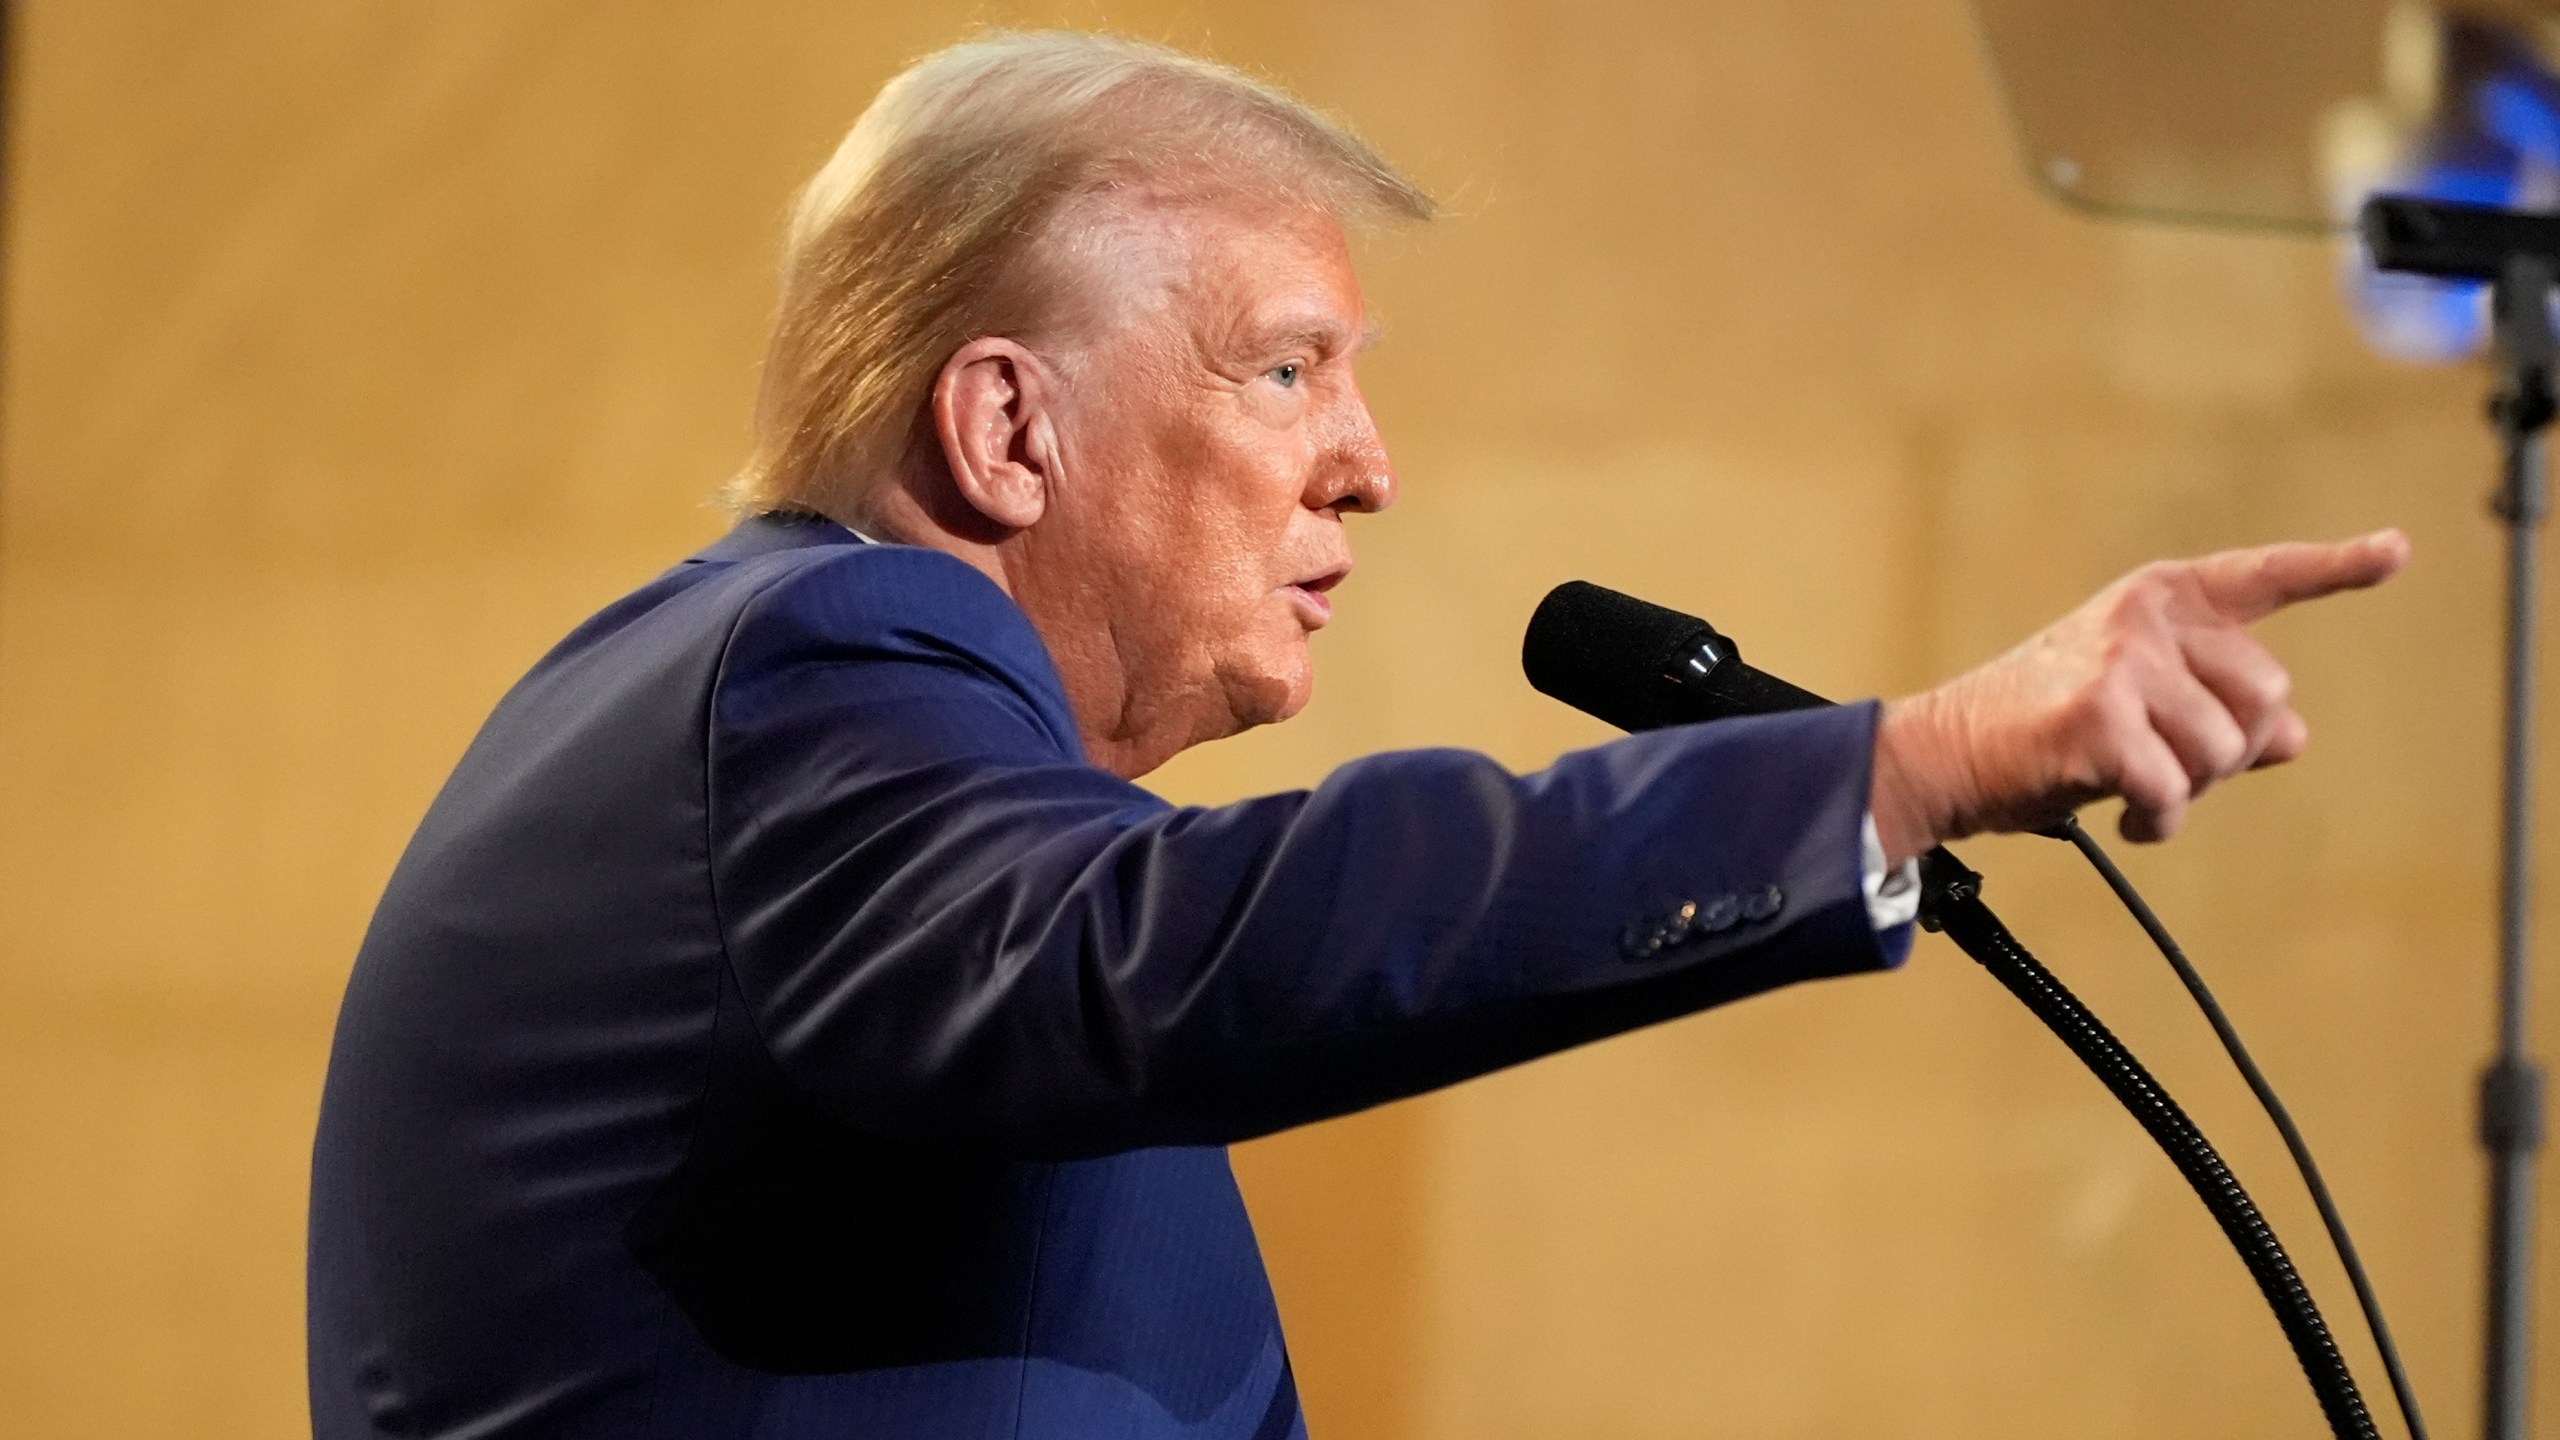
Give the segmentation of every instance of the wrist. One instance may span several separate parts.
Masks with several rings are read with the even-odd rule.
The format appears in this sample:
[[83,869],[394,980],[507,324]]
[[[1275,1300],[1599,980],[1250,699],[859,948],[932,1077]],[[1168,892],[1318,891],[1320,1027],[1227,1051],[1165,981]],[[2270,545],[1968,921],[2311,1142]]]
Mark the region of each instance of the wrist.
[[1945,767],[1940,756],[1932,696],[1926,694],[1885,704],[1876,731],[1869,805],[1889,866],[1915,859],[1946,839],[1958,838],[1951,830],[1956,809],[1944,792]]

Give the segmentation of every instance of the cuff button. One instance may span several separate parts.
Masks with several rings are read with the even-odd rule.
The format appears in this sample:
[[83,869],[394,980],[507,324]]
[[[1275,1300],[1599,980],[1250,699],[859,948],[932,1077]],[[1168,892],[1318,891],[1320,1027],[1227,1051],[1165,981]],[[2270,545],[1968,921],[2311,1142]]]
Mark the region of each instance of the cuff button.
[[1646,960],[1690,938],[1700,908],[1694,901],[1684,901],[1670,912],[1658,918],[1636,921],[1623,932],[1620,941],[1621,953],[1631,960]]
[[1775,884],[1764,886],[1750,894],[1742,903],[1741,911],[1743,918],[1754,922],[1766,920],[1778,914],[1784,905],[1784,894]]
[[1736,924],[1743,911],[1743,902],[1739,897],[1729,894],[1716,897],[1703,908],[1693,922],[1694,934],[1711,935],[1730,929]]

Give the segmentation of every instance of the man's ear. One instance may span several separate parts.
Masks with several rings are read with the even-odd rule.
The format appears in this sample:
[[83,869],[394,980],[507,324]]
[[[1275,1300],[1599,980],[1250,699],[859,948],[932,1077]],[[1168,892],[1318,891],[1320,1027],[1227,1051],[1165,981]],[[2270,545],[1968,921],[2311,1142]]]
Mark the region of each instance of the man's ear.
[[935,426],[943,457],[960,498],[973,510],[1006,529],[1021,530],[1035,524],[1044,513],[1055,460],[1052,380],[1039,358],[1019,343],[996,336],[969,341],[952,355],[940,371],[931,396]]

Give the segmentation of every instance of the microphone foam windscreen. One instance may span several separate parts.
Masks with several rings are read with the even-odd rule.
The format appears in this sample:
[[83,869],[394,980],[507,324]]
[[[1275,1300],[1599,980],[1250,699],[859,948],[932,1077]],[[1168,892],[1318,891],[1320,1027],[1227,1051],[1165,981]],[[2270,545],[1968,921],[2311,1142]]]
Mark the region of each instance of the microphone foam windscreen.
[[1522,663],[1529,682],[1541,692],[1625,730],[1655,729],[1678,718],[1664,712],[1665,671],[1677,655],[1711,629],[1705,621],[1598,585],[1575,580],[1554,588],[1537,607],[1523,640]]

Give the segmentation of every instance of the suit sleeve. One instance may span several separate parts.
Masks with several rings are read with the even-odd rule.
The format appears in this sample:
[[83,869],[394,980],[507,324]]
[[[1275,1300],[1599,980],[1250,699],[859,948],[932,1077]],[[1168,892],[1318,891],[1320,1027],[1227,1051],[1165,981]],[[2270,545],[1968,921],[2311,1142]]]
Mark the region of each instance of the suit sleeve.
[[1000,591],[949,564],[900,579],[891,603],[822,571],[775,588],[741,617],[711,701],[708,767],[709,859],[727,959],[764,1045],[790,1081],[847,1124],[898,1139],[1019,1160],[1069,1159],[1156,1145],[1226,1143],[1381,1103],[1780,985],[1898,964],[1909,934],[1871,928],[1859,867],[1875,707],[1853,706],[1627,737],[1516,776],[1482,755],[1450,750],[1384,754],[1345,766],[1317,787],[1215,808],[1177,808],[1082,761],[1046,686],[1026,680],[1021,646],[1038,640]]

